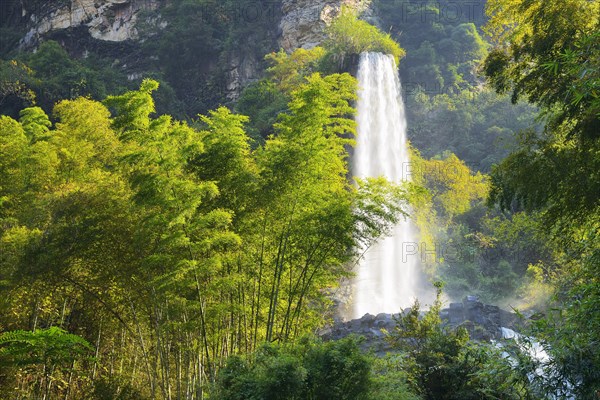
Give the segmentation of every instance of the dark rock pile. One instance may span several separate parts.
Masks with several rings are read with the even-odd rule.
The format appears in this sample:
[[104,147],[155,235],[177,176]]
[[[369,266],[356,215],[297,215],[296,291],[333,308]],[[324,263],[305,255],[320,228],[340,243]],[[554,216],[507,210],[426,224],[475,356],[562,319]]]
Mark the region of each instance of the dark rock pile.
[[[485,341],[502,338],[501,327],[514,329],[518,321],[518,317],[515,313],[500,309],[498,306],[484,304],[473,296],[468,296],[460,303],[450,303],[448,308],[443,309],[440,313],[442,320],[448,327],[453,328],[463,327],[468,331],[472,340]],[[366,314],[361,318],[343,322],[339,321],[319,333],[324,340],[337,340],[353,334],[364,338],[363,347],[379,353],[384,353],[392,349],[385,339],[388,332],[392,332],[396,325],[396,320],[399,314],[390,314],[383,313],[376,315]],[[409,308],[403,312],[409,312]]]
[[515,313],[503,310],[497,306],[484,304],[478,300],[475,296],[467,296],[461,303],[450,303],[448,308],[442,310],[440,314],[443,321],[453,328],[462,327],[466,328],[472,340],[483,340],[500,339],[502,335],[500,328],[505,327],[513,329],[518,322],[518,318]]
[[345,322],[337,322],[322,331],[319,335],[325,340],[338,340],[353,334],[365,338],[361,345],[365,349],[372,350],[378,353],[384,353],[391,350],[391,346],[386,342],[385,338],[388,332],[392,332],[396,324],[395,319],[400,314],[390,314],[382,313],[377,315],[365,314],[363,317]]

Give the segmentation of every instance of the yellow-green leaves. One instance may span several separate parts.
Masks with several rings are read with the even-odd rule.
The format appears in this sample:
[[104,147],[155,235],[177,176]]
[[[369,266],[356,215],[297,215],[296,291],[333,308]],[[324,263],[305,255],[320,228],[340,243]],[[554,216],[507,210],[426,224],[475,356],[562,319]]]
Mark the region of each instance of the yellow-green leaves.
[[110,113],[107,108],[98,102],[84,98],[80,98],[73,100],[65,100],[58,103],[53,110],[59,121],[56,126],[56,143],[65,150],[68,158],[64,161],[82,167],[86,165],[95,167],[106,166],[115,161],[120,145],[116,134],[111,127]]
[[343,60],[346,56],[359,54],[363,52],[381,52],[385,54],[389,54],[393,56],[397,64],[404,55],[404,51],[389,35],[380,31],[375,27],[364,21],[359,20],[352,10],[343,7],[341,14],[332,23],[327,29],[328,38],[325,43],[325,48],[333,54],[334,58]]
[[[81,310],[85,315],[75,322],[81,330],[94,336],[101,359],[98,370],[108,365],[105,356],[113,343],[122,343],[117,357],[125,373],[135,376],[136,385],[161,390],[158,381],[182,384],[182,378],[173,373],[185,359],[193,385],[203,383],[229,354],[250,351],[264,340],[287,341],[318,328],[330,303],[325,291],[350,274],[347,262],[353,259],[357,244],[371,241],[400,216],[406,192],[382,181],[367,183],[357,191],[348,178],[348,147],[354,144],[355,124],[353,119],[356,82],[349,74],[322,75],[309,73],[319,51],[281,59],[276,72],[290,99],[286,112],[280,115],[264,145],[252,150],[245,126],[249,119],[221,106],[190,126],[167,115],[153,118],[155,81],[143,81],[140,90],[110,97],[103,103],[84,98],[62,101],[55,106],[55,126],[39,108],[24,109],[19,122],[4,116],[0,120],[0,262],[0,283],[18,294],[10,305],[0,307],[18,316],[17,327],[28,323],[30,297],[37,296],[34,313],[46,325],[59,325]],[[302,64],[296,74],[287,62]],[[141,374],[138,362],[153,373]]]
[[137,132],[146,130],[150,123],[149,116],[155,112],[155,105],[151,95],[159,86],[158,82],[150,79],[145,79],[142,83],[139,91],[131,91],[119,96],[109,96],[104,100],[104,104],[115,112],[116,116],[113,122],[113,127],[118,131],[124,130],[129,132],[132,136]]
[[377,178],[368,178],[364,180],[355,178],[357,185],[356,194],[354,200],[354,212],[356,220],[356,237],[362,248],[366,248],[371,245],[382,236],[389,235],[391,230],[400,219],[408,217],[407,209],[409,198],[409,191],[406,185],[402,186],[388,182],[384,177]]
[[448,219],[468,211],[473,203],[484,199],[488,191],[488,186],[484,176],[480,172],[474,173],[459,159],[452,153],[443,158],[437,158],[426,160],[415,154],[413,158],[415,169],[413,173],[417,182],[421,183],[430,193],[436,208],[444,214]]
[[288,92],[303,82],[305,77],[318,71],[318,67],[321,60],[326,54],[326,50],[321,47],[316,47],[310,50],[299,48],[289,55],[282,50],[276,53],[271,53],[264,57],[271,65],[266,71],[272,81],[277,84],[278,88],[286,92]]
[[20,113],[20,117],[19,121],[28,136],[32,141],[43,140],[47,135],[52,124],[44,111],[39,107],[30,107],[23,109]]

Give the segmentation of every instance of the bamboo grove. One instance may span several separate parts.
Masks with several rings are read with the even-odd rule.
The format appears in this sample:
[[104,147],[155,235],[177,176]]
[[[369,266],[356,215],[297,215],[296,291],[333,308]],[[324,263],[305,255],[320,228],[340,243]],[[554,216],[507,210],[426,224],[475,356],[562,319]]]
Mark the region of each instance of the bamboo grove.
[[[317,329],[331,308],[327,291],[349,273],[356,249],[367,246],[401,216],[409,191],[377,179],[354,184],[348,178],[348,150],[353,143],[355,80],[349,74],[311,75],[291,92],[291,102],[274,127],[276,133],[259,146],[252,146],[244,128],[247,118],[222,107],[188,125],[165,115],[154,118],[152,93],[159,84],[146,79],[139,89],[98,102],[85,98],[58,102],[51,120],[39,107],[24,108],[18,121],[4,115],[0,121],[0,251],[2,330],[14,332],[3,352],[15,362],[5,377],[22,396],[36,392],[42,399],[55,393],[79,399],[92,381],[138,390],[152,398],[200,398],[228,355],[250,352],[263,342],[284,342]],[[74,337],[84,337],[90,344],[83,347]],[[25,347],[36,359],[23,357]]]

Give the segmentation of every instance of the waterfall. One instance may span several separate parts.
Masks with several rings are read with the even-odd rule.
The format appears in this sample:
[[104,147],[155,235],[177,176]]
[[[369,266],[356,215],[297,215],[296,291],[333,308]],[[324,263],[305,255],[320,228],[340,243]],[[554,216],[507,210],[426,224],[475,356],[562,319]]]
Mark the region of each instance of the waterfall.
[[[406,134],[406,120],[400,82],[396,65],[392,56],[379,53],[362,53],[360,59],[358,74],[359,88],[357,110],[357,143],[352,159],[352,174],[359,178],[384,176],[390,181],[398,183],[410,180],[409,155]],[[402,219],[393,230],[391,236],[381,239],[367,251],[359,262],[353,284],[353,303],[352,318],[360,318],[366,313],[376,314],[381,312],[395,313],[408,306],[419,296],[423,280],[420,263],[417,229],[411,221]]]

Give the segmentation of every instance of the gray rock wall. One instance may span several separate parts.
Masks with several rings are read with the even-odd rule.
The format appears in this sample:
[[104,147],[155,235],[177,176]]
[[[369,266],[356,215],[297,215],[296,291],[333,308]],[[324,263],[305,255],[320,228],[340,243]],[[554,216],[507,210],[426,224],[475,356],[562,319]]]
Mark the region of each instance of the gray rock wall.
[[320,44],[324,38],[324,31],[326,27],[339,13],[342,6],[346,6],[361,12],[365,11],[370,5],[370,0],[283,0],[282,9],[282,19],[280,25],[281,33],[279,44],[285,51],[290,52],[297,48],[311,48]]
[[121,42],[136,39],[138,34],[136,27],[139,12],[143,10],[155,10],[165,1],[161,0],[70,0],[72,1],[50,2],[42,5],[35,10],[29,10],[29,30],[22,40],[21,45],[26,47],[35,45],[45,35],[67,29],[85,27],[93,39],[110,42]]
[[[130,49],[135,50],[136,41],[146,39],[139,36],[138,28],[141,12],[157,10],[167,4],[169,0],[65,0],[55,1],[36,1],[36,9],[23,8],[23,14],[27,19],[27,32],[21,41],[21,47],[33,49],[46,37],[53,37],[67,31],[88,32],[91,40],[100,43],[127,43]],[[323,42],[325,28],[339,13],[343,5],[362,12],[368,9],[371,0],[282,0],[280,12],[274,22],[279,28],[278,46],[289,52],[299,48],[311,48]],[[261,55],[251,54],[245,49],[238,49],[227,56],[225,98],[229,101],[236,101],[245,86],[261,76]],[[132,80],[144,74],[143,70],[123,65]],[[166,23],[159,19],[155,21],[146,21],[167,29]],[[71,48],[70,51],[76,54],[86,54],[86,49]]]

